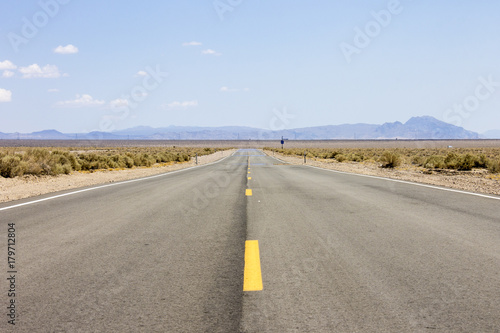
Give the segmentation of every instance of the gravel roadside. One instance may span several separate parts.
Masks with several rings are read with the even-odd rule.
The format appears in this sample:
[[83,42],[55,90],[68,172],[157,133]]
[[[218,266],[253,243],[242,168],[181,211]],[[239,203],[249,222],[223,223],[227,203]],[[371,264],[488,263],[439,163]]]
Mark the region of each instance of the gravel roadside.
[[[371,163],[345,162],[341,163],[333,160],[315,159],[308,158],[306,162],[309,165],[334,170],[353,173],[383,177],[446,187],[479,193],[500,195],[500,175],[492,175],[484,170],[462,171],[456,171],[448,170],[440,172],[434,171],[430,174],[423,173],[426,169],[408,165],[403,165],[394,169],[390,169],[380,168],[377,164]],[[265,150],[265,153],[278,158],[288,163],[299,165],[304,164],[303,157],[284,155]]]
[[[115,182],[139,178],[168,172],[191,167],[196,165],[194,158],[191,161],[182,163],[169,163],[148,168],[138,168],[119,170],[108,170],[98,171],[90,173],[86,172],[74,172],[68,175],[48,176],[26,176],[18,178],[6,178],[0,177],[0,202],[6,202],[40,195],[53,192],[95,185]],[[232,154],[236,149],[219,151],[210,155],[198,156],[198,165],[201,165],[217,161]]]

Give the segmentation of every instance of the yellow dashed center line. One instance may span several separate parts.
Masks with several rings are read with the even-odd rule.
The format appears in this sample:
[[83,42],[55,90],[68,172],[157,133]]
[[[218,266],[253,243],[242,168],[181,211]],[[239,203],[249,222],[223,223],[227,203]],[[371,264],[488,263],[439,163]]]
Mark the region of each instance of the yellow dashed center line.
[[248,180],[251,180],[252,178],[253,177],[248,177]]
[[252,190],[250,189],[246,189],[246,193],[245,191],[246,196],[252,196]]
[[245,243],[245,257],[244,276],[243,291],[259,291],[263,289],[260,260],[259,246],[257,240],[247,240]]

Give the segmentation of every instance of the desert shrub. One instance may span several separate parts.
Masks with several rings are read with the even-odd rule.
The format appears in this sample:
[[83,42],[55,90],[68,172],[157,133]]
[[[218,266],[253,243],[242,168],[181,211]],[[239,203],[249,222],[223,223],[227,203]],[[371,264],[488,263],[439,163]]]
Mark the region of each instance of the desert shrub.
[[411,163],[415,165],[422,166],[425,162],[426,161],[425,157],[421,156],[414,156],[411,161],[413,162]]
[[133,161],[134,166],[140,166],[141,164],[141,156],[138,154],[130,154],[129,156]]
[[400,165],[401,163],[401,156],[397,153],[389,151],[385,151],[381,157],[380,160],[382,163],[381,167],[386,168],[394,168]]
[[496,159],[498,160],[489,160],[487,164],[488,171],[491,173],[499,173],[500,171],[500,159]]
[[449,153],[444,160],[444,165],[446,168],[453,169],[458,169],[462,161],[462,160],[461,156],[460,156],[455,153]]
[[56,163],[63,165],[69,164],[69,165],[71,164],[68,156],[64,155],[56,154],[52,153],[51,160],[52,160]]
[[335,157],[341,153],[338,151],[333,151],[329,153],[328,152],[328,156],[327,158],[333,159],[337,158]]
[[50,151],[46,149],[33,149],[25,151],[22,157],[23,162],[25,163],[24,174],[41,175],[57,175],[63,173],[69,173],[73,170],[71,161],[75,162],[75,161],[68,152],[59,150]]
[[27,151],[26,154],[28,156],[32,159],[36,161],[38,161],[48,159],[49,155],[50,157],[50,153],[47,149],[35,148]]
[[352,153],[348,156],[348,160],[356,162],[362,162],[364,160],[364,156],[361,154],[356,153]]
[[147,153],[144,153],[141,157],[139,166],[145,166],[149,167],[154,164],[156,163],[156,158],[152,156]]
[[81,170],[81,166],[77,158],[74,154],[69,154],[68,159],[69,164],[71,165],[71,169],[77,171]]
[[124,164],[126,168],[133,168],[134,164],[134,160],[130,157],[128,156],[124,156]]
[[0,175],[6,178],[10,178],[18,176],[22,176],[24,174],[25,164],[21,161],[21,157],[16,155],[8,155],[3,157],[0,161]]
[[335,157],[335,159],[339,162],[343,162],[347,159],[345,155],[343,154],[337,154]]
[[442,156],[432,155],[426,159],[426,160],[423,165],[426,168],[442,168],[445,166],[444,159]]
[[176,157],[176,161],[181,162],[188,161],[190,160],[190,156],[186,154],[178,154],[177,159]]
[[325,159],[333,159],[340,153],[337,151],[330,151],[326,150],[328,151],[321,151],[321,152],[317,154],[317,157]]
[[62,164],[56,163],[54,164],[49,166],[49,170],[48,174],[51,175],[56,175],[64,173],[64,167]]
[[449,153],[444,160],[445,167],[450,169],[463,170],[470,170],[473,168],[487,168],[488,163],[489,159],[483,154],[479,155],[479,156],[468,153],[464,155],[460,155],[453,153]]
[[461,156],[459,164],[457,169],[460,170],[470,170],[474,167],[476,163],[476,159],[473,155],[469,154],[465,154],[467,155]]
[[475,163],[475,167],[480,168],[488,168],[489,159],[483,154],[480,154],[479,158],[476,159]]
[[177,157],[173,154],[169,152],[161,152],[156,155],[156,159],[158,163],[162,163],[175,161]]
[[29,175],[39,175],[43,174],[43,169],[41,163],[31,160],[30,160],[26,162],[26,164],[24,174]]

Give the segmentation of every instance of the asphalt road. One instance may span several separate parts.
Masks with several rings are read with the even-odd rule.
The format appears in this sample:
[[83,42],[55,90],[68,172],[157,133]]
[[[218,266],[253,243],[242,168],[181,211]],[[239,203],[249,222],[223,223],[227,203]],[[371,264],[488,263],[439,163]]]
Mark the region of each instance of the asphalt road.
[[[479,196],[375,178],[339,173],[303,166],[286,165],[256,150],[240,150],[233,156],[214,164],[135,181],[74,193],[70,191],[15,202],[0,204],[2,264],[0,308],[4,309],[0,325],[0,331],[39,332],[430,332],[500,332],[500,198]],[[243,291],[246,240],[258,240],[263,289],[259,291]],[[8,223],[15,223],[15,297],[7,297],[10,284],[7,263]],[[16,325],[7,324],[10,299],[15,299]]]

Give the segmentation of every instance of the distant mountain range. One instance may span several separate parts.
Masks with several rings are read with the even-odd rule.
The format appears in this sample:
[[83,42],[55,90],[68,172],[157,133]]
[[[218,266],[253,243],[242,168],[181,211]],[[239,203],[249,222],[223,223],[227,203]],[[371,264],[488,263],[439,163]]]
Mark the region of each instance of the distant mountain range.
[[20,139],[71,140],[76,139],[83,140],[87,139],[94,140],[275,140],[283,137],[292,140],[349,139],[463,139],[500,138],[500,131],[489,131],[481,135],[475,132],[469,131],[461,127],[446,123],[429,116],[422,116],[409,119],[406,123],[396,122],[379,125],[371,124],[354,124],[332,125],[280,130],[270,130],[238,126],[212,127],[195,127],[173,126],[161,128],[154,128],[146,126],[141,126],[112,132],[68,133],[62,133],[55,130],[47,130],[30,133],[0,133],[0,139]]

